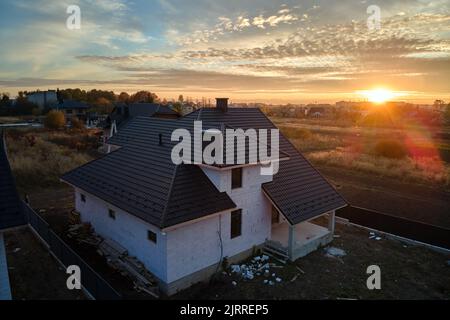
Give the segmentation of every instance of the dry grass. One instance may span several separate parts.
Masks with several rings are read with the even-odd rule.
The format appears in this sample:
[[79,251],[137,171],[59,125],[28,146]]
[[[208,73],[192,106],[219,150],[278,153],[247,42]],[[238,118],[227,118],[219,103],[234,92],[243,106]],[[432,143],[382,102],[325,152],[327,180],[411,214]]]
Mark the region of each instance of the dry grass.
[[341,138],[328,134],[313,133],[309,130],[305,128],[290,126],[282,125],[278,127],[282,133],[300,150],[303,152],[320,151],[334,149],[343,146],[343,142]]
[[[313,126],[298,120],[275,119],[282,133],[303,153],[315,164],[338,168],[352,169],[355,173],[361,172],[384,177],[394,178],[409,182],[442,186],[448,189],[450,185],[450,167],[437,150],[438,143],[430,137],[419,135],[414,140],[414,130],[384,129],[372,129],[358,130],[354,127],[342,128],[326,125],[322,122],[318,125]],[[449,146],[441,142],[440,149]]]
[[[66,172],[86,163],[94,159],[86,152],[81,151],[77,152],[62,143],[64,137],[68,140],[77,139],[76,133],[66,132],[58,132],[54,133],[43,130],[10,130],[7,135],[7,140],[8,154],[12,169],[19,189],[24,192],[36,188],[41,188],[53,186],[58,184],[60,176]],[[55,143],[51,141],[55,139],[61,143]]]
[[395,178],[406,182],[429,183],[442,185],[448,188],[450,185],[450,173],[449,166],[442,163],[441,159],[427,157],[414,159],[409,157],[402,159],[392,159],[361,153],[354,152],[348,148],[339,148],[335,150],[327,151],[310,152],[307,156],[313,163],[330,166],[338,167],[351,168],[354,170],[386,177]]

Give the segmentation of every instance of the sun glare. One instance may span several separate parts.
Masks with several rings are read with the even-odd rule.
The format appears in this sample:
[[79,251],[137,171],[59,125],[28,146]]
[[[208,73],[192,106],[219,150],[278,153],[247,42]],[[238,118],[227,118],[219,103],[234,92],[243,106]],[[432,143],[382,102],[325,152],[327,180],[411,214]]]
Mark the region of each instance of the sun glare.
[[378,88],[380,89],[376,89],[363,91],[361,93],[371,102],[380,104],[390,100],[397,96],[396,95],[393,91],[386,89]]

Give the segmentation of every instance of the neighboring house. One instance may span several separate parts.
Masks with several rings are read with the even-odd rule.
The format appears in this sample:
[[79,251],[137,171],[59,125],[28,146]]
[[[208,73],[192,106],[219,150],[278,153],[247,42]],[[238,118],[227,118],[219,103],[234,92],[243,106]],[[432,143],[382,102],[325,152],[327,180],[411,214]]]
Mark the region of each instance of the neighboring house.
[[[178,128],[192,129],[194,120],[202,120],[204,128],[275,129],[274,125],[259,109],[245,108],[228,108],[226,99],[218,99],[218,108],[199,109],[177,120],[164,120],[152,117],[136,117],[120,128],[108,143],[117,147],[116,151],[65,174],[61,179],[75,188],[75,208],[80,214],[82,221],[91,223],[97,233],[118,243],[127,249],[130,255],[136,256],[159,280],[162,290],[168,294],[172,294],[196,282],[206,279],[217,271],[225,259],[229,263],[239,261],[251,255],[255,249],[264,247],[275,255],[295,260],[332,241],[335,221],[335,210],[347,205],[345,201],[316,169],[307,161],[285,137],[280,134],[280,171],[274,176],[261,176],[259,163],[228,166],[183,164],[175,165],[171,159],[171,152],[175,142],[171,142],[171,133]],[[311,220],[323,215],[329,216],[329,224],[327,228],[314,224]]]
[[89,105],[83,102],[72,100],[62,100],[53,107],[53,108],[64,113],[65,117],[69,120],[73,117],[77,117],[77,118],[82,120],[86,120],[87,112],[90,107]]
[[50,105],[57,103],[58,99],[57,96],[57,92],[54,90],[49,90],[47,91],[38,91],[27,95],[27,99],[28,101],[37,105],[42,109]]
[[323,107],[307,107],[306,112],[306,114],[308,117],[319,118],[323,116],[324,116],[325,112],[325,108]]
[[110,128],[111,124],[115,122],[118,129],[136,117],[141,116],[154,117],[168,119],[178,119],[180,115],[167,106],[162,105],[155,103],[134,103],[129,105],[124,103],[117,103],[115,107],[104,123],[104,128]]
[[6,148],[4,143],[4,139],[2,131],[0,131],[0,300],[11,300],[11,292],[9,284],[8,270],[6,258],[6,253],[4,245],[3,232],[9,229],[24,225],[27,223],[23,211],[23,207],[16,189],[15,183],[7,157]]

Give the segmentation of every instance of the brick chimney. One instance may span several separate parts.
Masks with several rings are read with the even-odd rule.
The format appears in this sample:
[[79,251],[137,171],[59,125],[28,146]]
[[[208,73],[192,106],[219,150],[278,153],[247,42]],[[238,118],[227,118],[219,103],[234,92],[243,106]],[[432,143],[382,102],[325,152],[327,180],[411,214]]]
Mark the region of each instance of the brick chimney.
[[216,108],[220,110],[225,113],[226,112],[228,111],[228,98],[216,98]]

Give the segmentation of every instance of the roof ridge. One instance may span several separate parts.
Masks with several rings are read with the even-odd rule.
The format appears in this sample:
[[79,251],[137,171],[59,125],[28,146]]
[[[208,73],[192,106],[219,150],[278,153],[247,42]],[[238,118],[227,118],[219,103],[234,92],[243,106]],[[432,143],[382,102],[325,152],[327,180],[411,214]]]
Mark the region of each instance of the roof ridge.
[[200,108],[198,113],[196,121],[197,120],[201,120],[201,116],[203,108]]
[[179,165],[175,165],[172,178],[170,184],[166,202],[164,209],[161,216],[160,227],[161,228],[163,228],[169,204],[170,199],[172,195],[174,183],[176,178],[177,172]]

